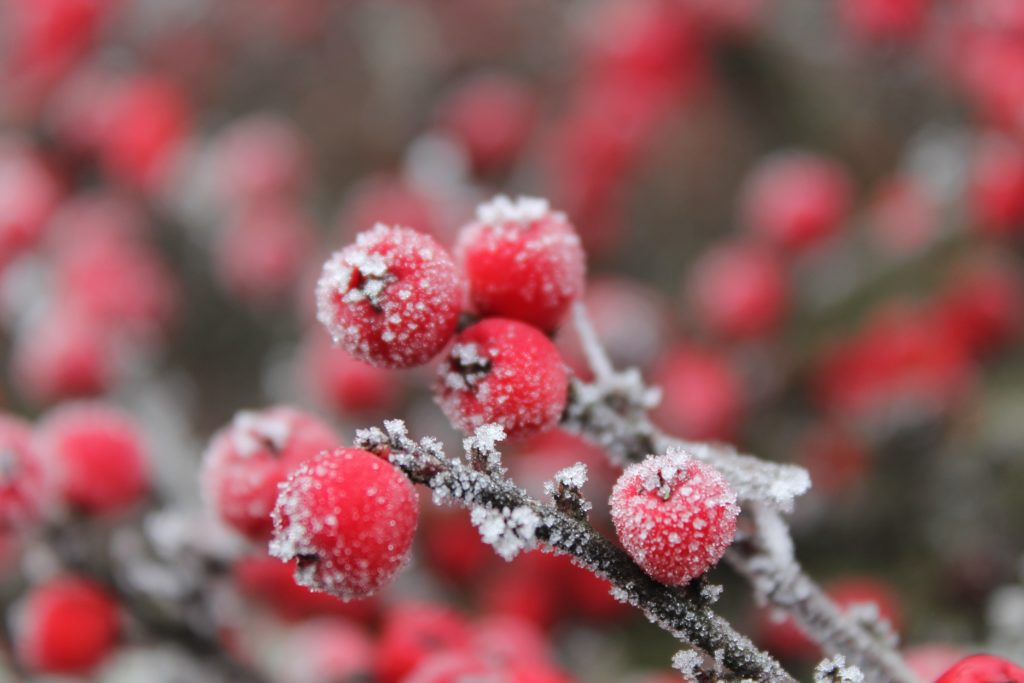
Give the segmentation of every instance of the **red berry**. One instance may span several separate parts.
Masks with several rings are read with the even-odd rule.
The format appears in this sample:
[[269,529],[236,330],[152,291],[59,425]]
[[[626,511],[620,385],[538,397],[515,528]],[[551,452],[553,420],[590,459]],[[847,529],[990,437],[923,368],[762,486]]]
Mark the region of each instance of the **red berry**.
[[343,619],[319,619],[294,626],[286,632],[284,645],[288,656],[280,658],[281,669],[273,680],[283,683],[339,683],[370,680],[374,651],[374,643],[362,628]]
[[930,0],[842,0],[838,5],[840,19],[845,27],[857,37],[865,41],[908,40],[915,38],[924,26]]
[[971,205],[980,230],[995,236],[1014,234],[1024,229],[1024,149],[1015,142],[1000,138],[988,138],[980,144],[973,163],[969,188]]
[[868,223],[874,239],[882,249],[891,254],[904,255],[920,250],[935,238],[939,226],[937,201],[930,191],[912,175],[897,175],[887,180],[873,193],[868,210]]
[[218,134],[212,151],[218,187],[225,200],[239,205],[267,199],[286,199],[294,197],[302,186],[307,172],[307,150],[297,130],[288,120],[270,113],[258,113],[236,120]]
[[585,258],[578,235],[562,213],[551,211],[546,200],[522,197],[514,200],[499,196],[477,208],[477,220],[462,229],[456,247],[456,255],[466,275],[471,306],[480,315],[515,318],[549,331],[556,328],[564,317],[569,307],[584,292]]
[[298,208],[285,202],[267,200],[244,208],[238,212],[219,236],[214,254],[217,276],[230,293],[254,307],[260,308],[283,300],[301,278],[314,242],[314,230]]
[[431,656],[423,661],[406,677],[402,679],[402,683],[461,683],[465,681],[500,681],[504,683],[508,680],[476,654],[468,651],[442,651]]
[[417,495],[409,479],[386,460],[360,449],[342,448],[329,453],[323,453],[299,466],[282,486],[273,512],[274,536],[270,546],[272,554],[283,561],[297,560],[296,581],[312,589],[325,591],[346,599],[368,597],[390,580],[407,563],[418,518]]
[[988,351],[1007,345],[1019,335],[1024,324],[1024,284],[1014,264],[994,256],[973,260],[956,269],[949,279],[949,283],[938,299],[939,313],[952,336],[962,339],[964,346],[975,355],[981,355]]
[[747,228],[791,249],[810,246],[836,232],[847,217],[851,202],[850,182],[844,169],[833,161],[809,153],[791,152],[770,156],[757,166],[747,180],[741,200],[742,219]]
[[934,683],[1024,683],[1024,668],[1004,659],[990,655],[974,655],[963,660],[940,676]]
[[686,438],[730,440],[738,429],[743,409],[743,388],[740,379],[728,360],[711,351],[689,346],[681,346],[673,350],[660,361],[653,374],[655,382],[662,390],[662,399],[654,414],[659,424]]
[[271,516],[278,494],[278,486],[303,462],[322,452],[337,448],[340,440],[331,428],[314,416],[288,407],[279,406],[257,411],[242,411],[236,414],[231,423],[214,435],[204,455],[201,477],[206,498],[221,518],[238,531],[255,540],[266,540],[274,530]]
[[240,592],[247,598],[264,604],[282,619],[289,621],[300,621],[315,617],[342,617],[361,622],[369,622],[377,612],[376,599],[345,601],[327,593],[313,591],[295,582],[295,562],[283,563],[270,555],[258,554],[241,557],[232,566],[232,577]]
[[318,318],[326,327],[335,341],[356,357],[380,367],[401,368],[426,363],[445,346],[455,331],[463,293],[461,276],[445,249],[428,236],[407,228],[378,225],[371,230],[360,234],[355,243],[336,253],[325,263],[317,288]]
[[788,298],[786,276],[783,265],[772,251],[753,244],[734,243],[718,246],[701,257],[690,272],[687,288],[694,315],[710,330],[726,337],[747,338],[763,336],[775,330],[785,312]]
[[101,586],[87,580],[74,577],[57,578],[36,587],[30,593],[16,616],[14,638],[17,655],[26,668],[36,673],[86,675],[113,650],[118,635],[119,621],[117,605]]
[[717,563],[733,540],[739,511],[735,494],[714,468],[682,452],[648,458],[627,468],[614,487],[611,499],[612,519],[619,539],[630,556],[655,580],[671,585],[682,585],[701,575]]
[[399,395],[400,381],[396,373],[361,362],[342,350],[335,348],[321,327],[309,330],[301,352],[300,368],[302,388],[339,416],[355,414],[370,414],[383,411],[394,405]]
[[117,512],[139,501],[145,494],[149,485],[149,467],[141,433],[133,418],[119,410],[103,403],[63,404],[46,416],[37,429],[37,448],[55,482],[57,490],[70,505],[92,515]]
[[386,615],[378,642],[374,668],[375,678],[380,683],[399,683],[422,662],[435,653],[447,651],[464,650],[469,646],[471,635],[470,627],[460,615],[442,606],[424,603],[403,603],[396,606]]
[[870,466],[870,455],[865,446],[856,435],[836,424],[817,424],[801,437],[797,443],[796,450],[800,464],[808,469],[814,486],[813,491],[819,491],[826,496],[832,496],[849,488],[863,479]]
[[509,165],[523,149],[532,131],[536,116],[536,103],[534,95],[525,84],[509,76],[500,74],[489,74],[476,77],[461,84],[444,102],[439,113],[440,125],[464,146],[476,168],[485,171]]
[[28,145],[18,139],[0,139],[0,271],[14,258],[36,243],[44,229],[48,217],[55,208],[60,196],[57,182],[43,162]]
[[968,653],[956,646],[944,643],[925,643],[905,649],[902,654],[908,668],[922,681],[933,682],[949,669],[966,657]]
[[7,415],[0,415],[0,534],[5,534],[35,522],[40,515],[46,486],[43,467],[32,443],[32,427],[27,422]]
[[565,407],[568,387],[568,375],[559,353],[552,341],[534,327],[514,320],[491,318],[472,325],[458,335],[446,359],[440,366],[435,395],[446,416],[460,430],[470,434],[476,427],[489,423],[499,423],[509,436],[521,436],[547,429],[556,424]]

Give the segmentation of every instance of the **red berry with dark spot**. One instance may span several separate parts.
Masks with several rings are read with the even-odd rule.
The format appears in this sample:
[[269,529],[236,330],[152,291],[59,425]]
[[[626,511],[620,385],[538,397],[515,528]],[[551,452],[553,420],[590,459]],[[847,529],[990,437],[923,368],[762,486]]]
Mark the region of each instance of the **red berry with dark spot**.
[[206,499],[222,520],[241,533],[255,540],[267,540],[273,531],[271,516],[278,494],[278,486],[304,461],[324,451],[332,450],[340,445],[340,440],[331,428],[314,416],[282,405],[259,411],[242,411],[236,414],[231,423],[214,435],[204,455],[201,477]]
[[118,512],[138,502],[146,494],[149,484],[149,468],[145,446],[138,426],[131,416],[111,406],[99,402],[91,403],[63,404],[44,418],[37,431],[37,448],[59,493],[69,505],[89,514],[104,514]]
[[748,178],[741,201],[742,219],[747,228],[785,247],[795,249],[810,246],[835,233],[847,217],[851,202],[850,182],[844,169],[833,161],[808,153],[793,152],[771,156],[761,163]]
[[381,367],[402,368],[426,363],[446,345],[455,331],[463,294],[462,277],[446,250],[430,237],[407,228],[378,225],[371,230],[360,234],[355,243],[336,253],[325,263],[317,288],[318,316],[335,341],[357,358]]
[[1024,683],[1024,668],[1004,659],[990,655],[975,655],[965,659],[954,666],[937,679],[934,683]]
[[117,605],[102,587],[90,581],[75,577],[66,577],[52,580],[33,589],[22,605],[15,618],[14,643],[19,658],[25,667],[33,672],[53,674],[86,675],[100,663],[114,647],[118,636],[119,620]]
[[682,585],[703,574],[720,560],[734,538],[738,511],[735,494],[715,469],[684,452],[651,457],[626,469],[614,487],[611,499],[612,519],[619,539],[630,556],[654,579],[669,585]]
[[559,325],[571,304],[583,293],[586,258],[576,231],[563,214],[551,210],[545,200],[521,197],[513,201],[503,195],[478,207],[476,220],[461,231],[456,247],[456,254],[468,280],[470,304],[476,312],[485,316],[500,316],[524,321],[545,330],[551,330]]
[[716,247],[701,257],[690,272],[687,291],[695,316],[710,330],[723,336],[735,338],[748,338],[764,336],[775,330],[785,312],[788,297],[786,275],[783,265],[772,251],[754,244],[734,243]]
[[44,470],[32,444],[32,427],[27,422],[7,415],[0,415],[0,533],[6,533],[30,525],[39,518],[46,490]]
[[565,407],[568,387],[568,375],[557,348],[551,340],[534,327],[518,321],[492,317],[470,326],[458,335],[445,360],[440,366],[435,395],[445,414],[456,427],[468,434],[482,424],[499,423],[509,436],[522,436],[548,429],[556,424]]
[[409,479],[389,462],[369,452],[352,448],[341,448],[329,453],[323,453],[299,466],[282,486],[273,512],[274,536],[270,546],[271,554],[283,561],[297,560],[295,581],[309,588],[331,593],[345,599],[368,597],[389,581],[407,563],[418,518],[417,495]]

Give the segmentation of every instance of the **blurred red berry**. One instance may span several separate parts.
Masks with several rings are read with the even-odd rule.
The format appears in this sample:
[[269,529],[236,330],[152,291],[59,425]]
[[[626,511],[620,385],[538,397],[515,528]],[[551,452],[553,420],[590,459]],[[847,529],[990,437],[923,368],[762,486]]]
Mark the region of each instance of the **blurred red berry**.
[[18,658],[27,669],[33,672],[43,674],[87,675],[109,655],[115,646],[119,629],[118,608],[112,597],[100,586],[86,579],[68,576],[52,580],[34,587],[25,599],[15,619],[14,642]]
[[865,444],[850,431],[836,424],[826,424],[814,425],[799,439],[796,449],[799,461],[810,473],[814,491],[818,491],[827,496],[842,492],[861,481],[870,467],[870,459]]
[[278,680],[282,683],[342,683],[350,681],[370,680],[374,656],[374,643],[368,634],[360,627],[346,620],[322,618],[293,626],[288,632],[284,644],[288,655],[283,661]]
[[748,176],[740,198],[742,222],[749,230],[789,249],[800,249],[819,243],[840,230],[850,211],[852,189],[847,173],[838,163],[824,157],[804,152],[787,152],[772,155],[761,161]]
[[656,421],[663,427],[686,438],[705,440],[709,439],[728,440],[734,438],[739,428],[743,412],[744,392],[741,380],[734,369],[725,358],[711,351],[691,346],[678,346],[670,351],[656,366],[652,374],[653,382],[662,388],[662,399],[655,411]]
[[652,456],[627,468],[614,487],[611,498],[612,518],[618,538],[634,561],[655,580],[670,585],[683,585],[704,573],[717,563],[733,540],[739,511],[735,494],[715,469],[685,453]]
[[317,288],[318,318],[336,342],[357,358],[381,367],[400,368],[424,364],[436,355],[448,343],[455,331],[463,295],[462,277],[445,249],[428,236],[407,228],[379,225],[360,234],[355,243],[336,253],[325,263]]
[[407,563],[418,519],[417,494],[408,478],[388,461],[368,452],[351,448],[340,448],[305,461],[288,478],[282,486],[273,512],[274,536],[270,544],[271,554],[283,561],[296,560],[296,582],[313,589],[328,592],[348,600],[368,597],[388,582]]
[[445,414],[454,425],[465,433],[471,433],[476,427],[490,423],[499,423],[510,437],[519,437],[546,430],[554,426],[562,414],[567,400],[568,376],[557,347],[540,331],[522,322],[500,318],[490,318],[468,327],[458,335],[446,358],[439,368],[439,376],[435,386],[435,396]]
[[887,252],[899,255],[913,253],[927,246],[936,236],[938,220],[936,201],[922,185],[910,176],[895,176],[876,189],[868,207],[869,221],[873,238],[881,248]]
[[315,416],[287,407],[279,406],[257,411],[240,411],[229,424],[214,435],[203,456],[201,481],[207,501],[222,520],[241,533],[255,540],[268,540],[273,530],[271,516],[278,494],[278,488],[300,464],[322,452],[338,448],[340,440],[331,428]]
[[701,256],[690,271],[686,285],[687,294],[695,316],[708,329],[724,337],[743,338],[760,337],[771,333],[777,328],[788,306],[788,288],[784,266],[772,251],[753,244],[737,242],[718,246]]
[[1024,286],[1019,271],[1007,260],[992,256],[971,261],[962,265],[950,276],[948,286],[940,293],[937,303],[939,316],[945,321],[951,335],[960,338],[967,349],[977,355],[1005,346],[1019,336],[1024,322]]
[[466,651],[471,641],[472,632],[468,623],[458,614],[443,606],[426,603],[404,602],[395,605],[385,616],[378,641],[374,667],[375,680],[381,683],[400,683],[423,662],[434,654],[452,651]]
[[296,198],[306,179],[308,172],[308,152],[299,132],[290,121],[271,113],[256,113],[237,119],[219,133],[213,144],[211,152],[216,173],[216,183],[225,201],[238,207],[267,200],[288,202]]
[[86,403],[65,403],[45,415],[37,428],[37,448],[60,495],[72,507],[89,514],[105,514],[118,512],[140,501],[148,491],[150,466],[140,427],[131,416],[105,403],[90,402]]
[[49,217],[56,207],[60,196],[60,189],[56,179],[39,156],[35,154],[27,144],[12,138],[0,138],[0,272],[15,258],[38,242]]
[[336,414],[340,416],[378,413],[394,406],[399,398],[400,380],[394,372],[367,364],[354,358],[343,350],[333,346],[329,337],[320,326],[309,330],[301,351],[300,365],[301,383],[303,389]]
[[991,138],[982,142],[976,153],[971,171],[969,195],[972,210],[978,229],[988,234],[999,236],[1018,233],[1024,226],[1024,150],[1015,142],[1005,139]]
[[537,102],[534,95],[525,83],[510,76],[497,73],[489,73],[461,82],[443,101],[438,116],[440,126],[463,145],[476,168],[486,171],[509,166],[522,151],[529,139],[535,123]]
[[919,36],[925,24],[929,10],[930,0],[842,0],[838,5],[839,17],[844,27],[859,39],[867,41],[909,41]]

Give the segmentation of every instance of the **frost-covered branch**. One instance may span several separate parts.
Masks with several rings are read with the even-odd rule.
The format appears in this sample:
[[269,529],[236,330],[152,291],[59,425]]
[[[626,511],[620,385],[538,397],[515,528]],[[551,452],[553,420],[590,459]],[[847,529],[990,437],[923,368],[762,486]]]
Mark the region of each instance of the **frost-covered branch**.
[[581,305],[574,310],[574,322],[595,376],[594,382],[573,381],[562,426],[601,446],[617,464],[640,461],[648,456],[682,449],[717,468],[736,492],[749,528],[747,538],[732,545],[725,560],[749,580],[760,598],[789,613],[828,654],[843,654],[851,665],[860,669],[868,681],[911,683],[917,681],[892,646],[868,628],[843,613],[805,572],[795,557],[790,531],[779,512],[790,510],[796,497],[809,490],[810,480],[806,470],[798,466],[768,462],[739,452],[727,444],[695,442],[670,436],[653,425],[647,413],[657,402],[657,390],[647,387],[634,367],[620,372],[609,368],[606,357]]
[[[576,563],[611,582],[614,597],[641,609],[650,620],[683,641],[695,645],[739,677],[766,683],[796,683],[773,658],[762,652],[711,609],[712,596],[693,585],[679,590],[654,581],[622,550],[594,530],[584,519],[559,505],[538,502],[507,478],[472,464],[480,458],[473,453],[494,451],[494,432],[486,432],[466,442],[470,463],[446,456],[439,441],[429,437],[414,442],[399,419],[386,421],[383,429],[373,428],[357,431],[356,446],[386,457],[413,481],[430,487],[436,503],[452,503],[468,508],[482,536],[504,559],[511,559],[521,552],[541,546],[572,556]],[[574,488],[579,473],[566,473],[555,487]]]

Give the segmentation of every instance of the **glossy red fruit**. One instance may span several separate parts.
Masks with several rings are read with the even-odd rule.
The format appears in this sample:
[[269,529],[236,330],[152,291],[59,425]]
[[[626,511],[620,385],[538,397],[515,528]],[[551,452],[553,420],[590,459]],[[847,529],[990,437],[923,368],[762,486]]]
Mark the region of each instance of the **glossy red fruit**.
[[468,327],[457,336],[447,356],[439,368],[439,378],[435,385],[435,396],[445,414],[454,425],[465,433],[472,433],[476,427],[489,423],[499,423],[510,437],[524,436],[554,427],[563,411],[567,399],[568,375],[557,348],[545,335],[535,328],[519,321],[500,318],[490,318]]
[[705,440],[710,439],[731,440],[738,430],[743,410],[743,387],[737,373],[725,358],[709,350],[691,346],[679,346],[669,352],[657,365],[653,373],[654,383],[662,388],[662,399],[655,412],[655,418],[660,425],[674,433],[687,438]]
[[550,209],[546,200],[522,197],[513,200],[500,195],[478,207],[476,220],[462,229],[456,245],[456,256],[468,280],[470,306],[480,315],[505,317],[523,321],[545,330],[553,330],[564,319],[569,307],[584,292],[585,256],[576,231],[563,214]]
[[954,666],[939,677],[934,683],[1024,683],[1024,668],[1002,658],[990,655],[975,655],[965,659]]
[[422,662],[436,653],[450,651],[465,651],[470,645],[472,634],[469,625],[460,615],[443,606],[426,603],[406,602],[395,605],[385,617],[377,645],[374,669],[376,679],[381,683],[400,683]]
[[850,182],[844,169],[836,163],[824,157],[804,152],[789,152],[770,156],[755,167],[746,182],[741,199],[742,222],[750,230],[790,249],[809,247],[837,232],[847,218],[851,203],[851,191]]
[[32,428],[29,423],[9,415],[0,415],[0,534],[6,534],[28,526],[37,521],[42,513],[46,490],[45,471],[32,443]]
[[88,514],[116,513],[140,501],[149,488],[149,467],[146,450],[139,427],[131,416],[112,406],[99,402],[63,404],[47,414],[37,428],[36,445],[58,492],[70,506]]
[[325,263],[317,288],[318,318],[331,334],[333,339],[355,357],[380,367],[401,368],[426,363],[448,343],[455,331],[463,294],[462,277],[446,250],[428,236],[407,228],[379,225],[360,234],[355,243],[336,253]]
[[119,628],[118,608],[112,597],[100,586],[88,580],[75,577],[64,577],[49,581],[32,589],[15,618],[14,643],[18,657],[26,668],[37,673],[79,675],[87,675],[110,653],[116,644]]
[[369,452],[351,448],[341,448],[306,461],[293,472],[282,486],[273,512],[274,536],[270,546],[271,554],[283,561],[296,560],[296,581],[309,588],[331,593],[345,599],[356,599],[370,596],[389,581],[407,563],[418,519],[417,494],[408,478],[389,462]]
[[671,585],[682,585],[701,575],[717,563],[733,540],[739,511],[735,494],[715,468],[681,452],[648,458],[627,468],[614,487],[611,498],[612,519],[619,539],[630,556],[655,580]]
[[709,330],[722,336],[733,338],[755,338],[769,334],[777,328],[786,310],[788,302],[788,288],[784,266],[773,251],[752,243],[737,242],[717,246],[699,258],[690,271],[686,289],[694,316]]
[[325,451],[332,450],[340,445],[340,439],[330,427],[313,415],[285,406],[279,406],[257,411],[240,411],[229,424],[214,435],[203,456],[201,479],[205,497],[219,517],[237,531],[255,540],[267,540],[273,531],[271,513],[277,499],[279,485],[303,462]]

